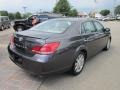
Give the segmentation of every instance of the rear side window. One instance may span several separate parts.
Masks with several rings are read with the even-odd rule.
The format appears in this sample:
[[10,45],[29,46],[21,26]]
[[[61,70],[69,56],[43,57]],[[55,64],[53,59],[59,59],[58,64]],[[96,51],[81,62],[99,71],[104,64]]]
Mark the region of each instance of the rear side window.
[[104,27],[98,22],[94,22],[95,25],[98,32],[103,32]]
[[5,21],[8,21],[9,20],[7,16],[5,19]]
[[89,33],[96,32],[96,30],[92,22],[88,21],[90,22],[86,22],[85,21],[84,26],[85,33]]

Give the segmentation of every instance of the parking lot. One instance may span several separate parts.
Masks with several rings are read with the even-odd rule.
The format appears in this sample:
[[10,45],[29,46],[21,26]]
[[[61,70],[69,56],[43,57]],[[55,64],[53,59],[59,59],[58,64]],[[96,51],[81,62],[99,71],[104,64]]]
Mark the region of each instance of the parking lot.
[[4,31],[0,31],[0,90],[120,90],[120,77],[119,79],[120,73],[120,22],[115,21],[111,21],[109,22],[103,22],[104,26],[110,28],[111,28],[112,38],[112,42],[111,47],[109,51],[104,51],[100,53],[86,62],[85,68],[81,74],[75,77],[67,73],[60,74],[56,75],[52,75],[47,77],[42,77],[33,75],[21,69],[9,60],[9,59],[7,51],[7,47],[11,35],[14,31],[12,28]]

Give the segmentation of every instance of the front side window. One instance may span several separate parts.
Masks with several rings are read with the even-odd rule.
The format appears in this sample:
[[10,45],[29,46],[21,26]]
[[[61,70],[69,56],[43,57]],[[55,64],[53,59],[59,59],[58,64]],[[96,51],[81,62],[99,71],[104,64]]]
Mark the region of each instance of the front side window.
[[6,21],[10,20],[8,19],[10,18],[6,18]]
[[72,22],[71,21],[63,20],[50,20],[46,21],[35,26],[36,27],[31,28],[31,30],[34,30],[44,32],[57,33],[61,33],[65,31],[66,29],[72,25]]
[[98,32],[103,32],[104,27],[98,22],[94,22],[95,25]]
[[37,15],[34,15],[30,17],[29,16],[28,20],[33,20],[33,17],[37,17]]
[[92,22],[88,21],[90,22],[85,22],[84,25],[85,32],[88,33],[96,32],[96,30]]

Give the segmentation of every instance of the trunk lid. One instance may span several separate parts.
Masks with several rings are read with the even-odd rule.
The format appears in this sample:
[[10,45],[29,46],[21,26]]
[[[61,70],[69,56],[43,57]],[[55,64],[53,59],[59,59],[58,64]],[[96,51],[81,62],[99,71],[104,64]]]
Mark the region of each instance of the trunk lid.
[[56,35],[53,33],[49,33],[37,31],[31,30],[27,30],[25,31],[19,32],[16,34],[20,35],[33,38],[38,38],[36,39],[40,38],[38,39],[45,39],[43,40],[50,38],[50,37]]
[[27,31],[18,32],[16,33],[14,38],[15,48],[18,52],[25,55],[30,56],[30,57],[34,55],[34,54],[31,50],[33,46],[37,45],[41,45],[41,46],[45,44],[46,39],[50,38],[50,37],[55,35],[52,33],[38,32],[39,31],[25,30]]

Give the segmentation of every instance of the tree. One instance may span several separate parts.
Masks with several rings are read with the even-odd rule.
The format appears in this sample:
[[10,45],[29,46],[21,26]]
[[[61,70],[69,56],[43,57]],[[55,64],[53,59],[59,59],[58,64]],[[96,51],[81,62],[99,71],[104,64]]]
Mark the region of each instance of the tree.
[[15,19],[21,19],[22,17],[21,18],[21,13],[20,12],[16,12],[15,15]]
[[10,20],[14,20],[15,18],[15,17],[13,13],[8,13],[8,16]]
[[22,15],[24,16],[21,18],[25,18],[24,19],[30,16],[31,15],[33,15],[31,13],[27,13]]
[[106,10],[101,10],[100,13],[101,15],[106,16],[109,14],[110,14],[110,10],[104,9]]
[[56,13],[60,13],[66,16],[67,16],[70,11],[71,7],[68,1],[66,0],[59,0],[55,7],[54,8],[53,12]]
[[118,15],[119,14],[120,16],[120,5],[118,5],[115,9],[114,13],[116,14],[114,15]]
[[78,16],[78,13],[76,9],[72,9],[74,10],[70,10],[68,16],[72,16],[73,17]]
[[0,15],[3,16],[8,16],[8,12],[6,11],[0,11]]

